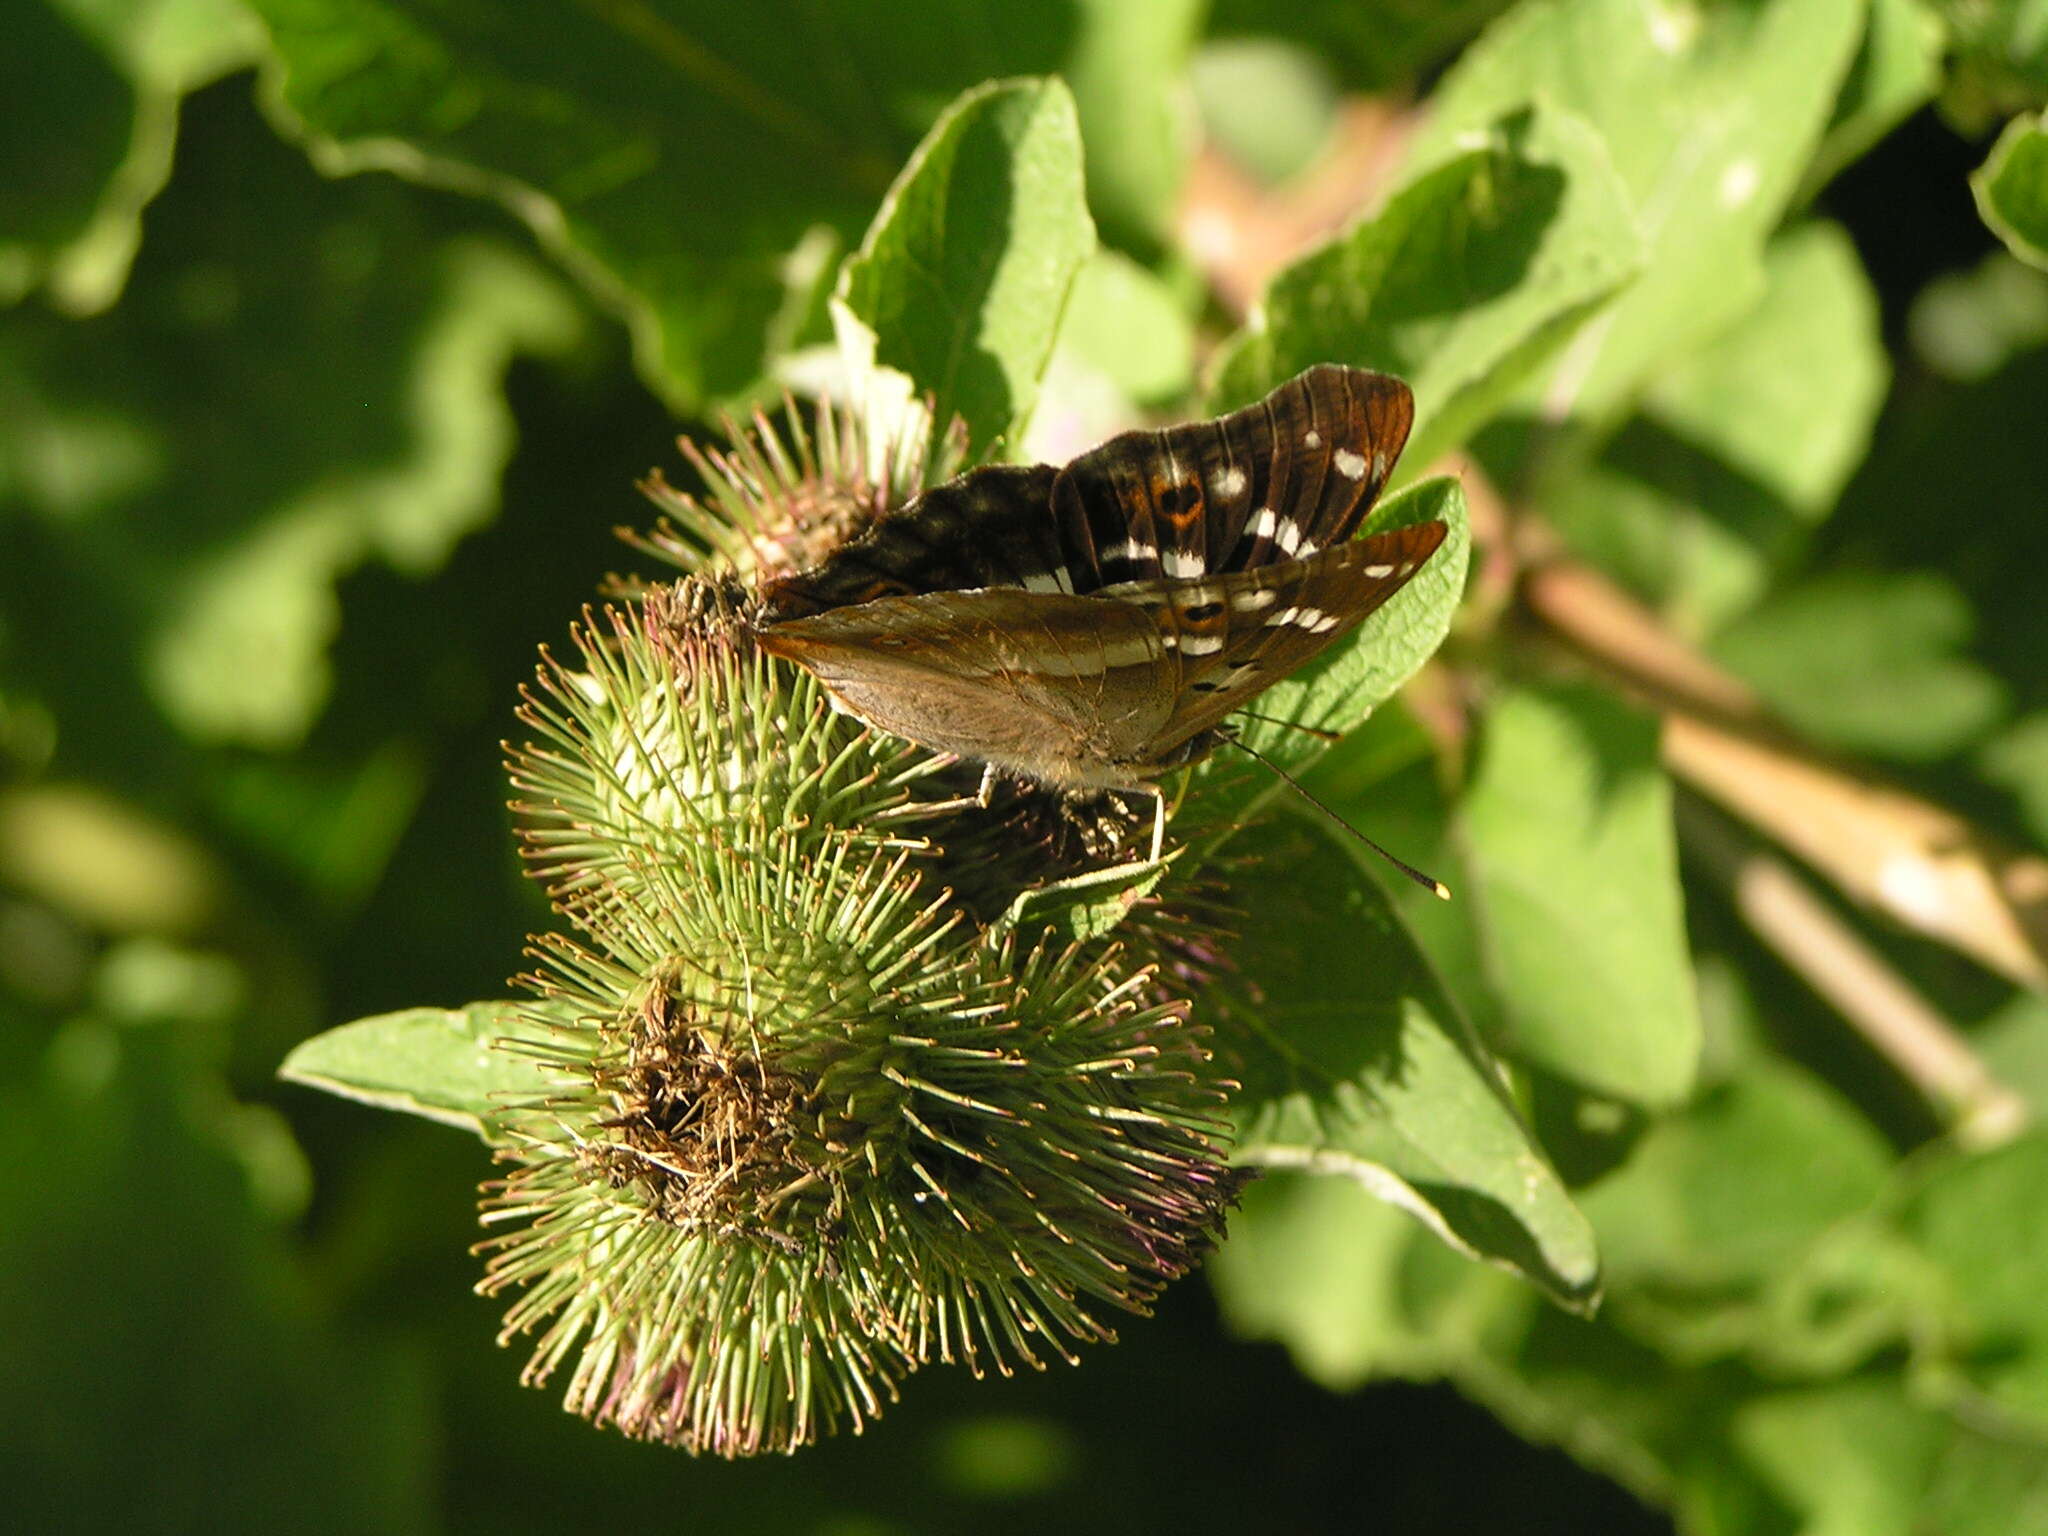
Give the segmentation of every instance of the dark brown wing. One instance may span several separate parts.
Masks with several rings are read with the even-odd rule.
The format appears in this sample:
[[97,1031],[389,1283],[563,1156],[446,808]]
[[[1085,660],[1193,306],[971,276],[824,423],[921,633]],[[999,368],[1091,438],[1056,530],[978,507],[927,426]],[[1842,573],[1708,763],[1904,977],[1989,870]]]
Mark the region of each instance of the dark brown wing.
[[1215,420],[1119,435],[1058,471],[1050,466],[986,466],[933,489],[877,522],[815,567],[768,583],[761,594],[771,617],[798,617],[889,597],[994,587],[1085,594],[1117,583],[1242,570],[1319,549],[1350,537],[1385,483],[1413,420],[1408,386],[1384,373],[1320,364],[1284,384],[1259,403]]
[[1310,368],[1253,405],[1214,420],[1119,435],[1067,465],[1052,489],[1052,509],[1078,592],[1130,581],[1186,578],[1242,570],[1311,553],[1351,537],[1384,486],[1412,425],[1413,401],[1408,385],[1387,374],[1327,364]]
[[761,595],[769,612],[778,618],[814,614],[886,597],[997,586],[1062,590],[1048,574],[1066,565],[1048,510],[1050,490],[1058,471],[1051,466],[991,465],[976,469],[927,492],[883,518],[814,567],[766,583]]

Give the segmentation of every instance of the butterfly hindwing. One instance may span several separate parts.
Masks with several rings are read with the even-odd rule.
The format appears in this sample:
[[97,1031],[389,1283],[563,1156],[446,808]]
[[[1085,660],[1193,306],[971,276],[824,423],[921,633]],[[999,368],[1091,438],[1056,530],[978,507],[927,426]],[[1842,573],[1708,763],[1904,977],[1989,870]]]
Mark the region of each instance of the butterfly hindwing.
[[1139,606],[1098,597],[995,588],[888,598],[770,626],[758,634],[762,649],[803,666],[817,676],[841,707],[872,725],[933,748],[996,764],[1034,779],[1077,787],[1128,787],[1131,776],[1120,766],[1142,756],[1173,715],[1175,665],[1168,654],[1158,616]]
[[926,492],[880,520],[811,569],[780,577],[765,584],[761,598],[777,617],[814,614],[884,598],[939,591],[1001,586],[1062,590],[1055,575],[1067,563],[1045,509],[1057,471],[1053,466],[983,466]]
[[761,595],[775,617],[809,615],[886,597],[1005,586],[1044,592],[1089,593],[1109,585],[1237,571],[1306,554],[1350,537],[1386,482],[1412,424],[1412,395],[1400,379],[1365,370],[1320,364],[1250,406],[1215,420],[1119,435],[1065,466],[985,466],[928,491],[875,523],[809,570],[771,580]]
[[1133,581],[1186,578],[1248,569],[1270,561],[1295,558],[1350,537],[1384,486],[1412,424],[1413,398],[1406,384],[1386,374],[1322,364],[1304,372],[1253,405],[1214,420],[1120,435],[1068,464],[1052,487],[1052,516],[1078,592]]

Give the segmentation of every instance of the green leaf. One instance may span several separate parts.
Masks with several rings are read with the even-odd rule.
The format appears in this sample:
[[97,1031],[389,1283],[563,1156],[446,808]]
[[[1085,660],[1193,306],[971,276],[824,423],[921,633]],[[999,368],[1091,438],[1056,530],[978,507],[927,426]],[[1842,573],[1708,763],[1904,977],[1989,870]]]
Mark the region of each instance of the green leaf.
[[1979,769],[1984,777],[2008,790],[2018,799],[2021,815],[2034,837],[2048,845],[2048,711],[2037,710],[2014,722],[2009,728],[1985,743],[1979,755]]
[[1916,1509],[1952,1430],[1886,1380],[1855,1380],[1760,1394],[1738,1405],[1728,1426],[1729,1445],[1743,1471],[1799,1517],[1798,1530],[1859,1536],[1910,1536],[1917,1531],[1953,1531],[1953,1525],[1916,1518]]
[[2017,356],[2039,349],[2048,339],[2048,275],[2017,260],[2001,249],[1991,253],[1974,267],[1944,273],[1927,283],[1914,299],[1906,324],[1914,353],[1929,370],[1952,380],[1974,382],[1991,376]]
[[140,213],[169,177],[181,97],[258,55],[261,30],[237,0],[155,0],[151,3],[98,3],[94,0],[30,0],[10,17],[8,46],[0,55],[0,96],[9,106],[0,123],[0,305],[41,284],[56,307],[73,314],[98,312],[117,298],[140,240]]
[[1327,146],[1340,104],[1339,88],[1323,56],[1271,37],[1211,42],[1195,57],[1190,82],[1206,137],[1235,165],[1266,186],[1277,186],[1308,167]]
[[[1603,1251],[1617,1295],[1625,1286],[1660,1289],[1678,1296],[1717,1298],[1737,1289],[1755,1292],[1790,1268],[1832,1226],[1868,1209],[1883,1189],[1893,1161],[1879,1133],[1836,1093],[1787,1063],[1762,1055],[1736,1077],[1703,1093],[1685,1112],[1650,1127],[1623,1168],[1581,1194],[1584,1209],[1603,1235]],[[1780,1176],[1795,1167],[1798,1178]]]
[[1542,503],[1572,544],[1658,606],[1671,626],[1692,637],[1709,633],[1754,603],[1773,575],[1793,563],[1866,451],[1889,379],[1876,296],[1845,231],[1816,220],[1789,229],[1766,252],[1764,296],[1749,312],[1709,343],[1649,380],[1640,411],[1584,469],[1556,474],[1543,486]]
[[363,1019],[325,1031],[295,1047],[277,1070],[280,1078],[357,1101],[466,1129],[489,1141],[496,1135],[496,1121],[508,1100],[532,1100],[547,1085],[535,1060],[506,1044],[532,1032],[532,1005],[485,1001],[460,1009],[414,1008]]
[[[189,107],[177,181],[152,209],[149,235],[120,306],[87,322],[65,323],[39,309],[18,310],[0,340],[0,508],[31,530],[0,569],[0,598],[43,636],[33,662],[56,669],[102,655],[188,737],[277,747],[300,741],[327,701],[327,649],[340,622],[335,581],[370,561],[424,575],[497,510],[499,476],[513,449],[513,423],[499,385],[515,354],[568,351],[586,324],[570,290],[501,239],[435,216],[472,211],[385,181],[325,182],[266,130],[234,86],[224,85]],[[101,699],[67,729],[132,736],[125,710]]]
[[[2038,1120],[2048,1109],[2048,998],[2027,991],[2015,995],[1971,1032],[1971,1042],[1994,1080],[2020,1094]],[[2048,754],[2048,716],[2033,716],[2034,750]]]
[[1066,942],[1086,943],[1114,931],[1138,900],[1153,891],[1168,870],[1165,862],[1136,862],[1093,871],[1022,892],[989,928],[992,940],[1016,932],[1050,929]]
[[1590,687],[1504,688],[1488,709],[1471,780],[1458,813],[1469,873],[1465,895],[1473,903],[1495,991],[1503,1001],[1511,1046],[1516,1055],[1592,1092],[1652,1106],[1676,1104],[1690,1091],[1701,1044],[1671,819],[1671,788],[1659,765],[1656,722]]
[[2035,1435],[2048,1438],[2048,1309],[2043,1306],[2041,1264],[2048,1209],[2048,1134],[2037,1129],[1996,1150],[1935,1164],[1920,1182],[1903,1212],[1903,1227],[1940,1269],[1946,1285],[1949,1372],[1998,1408],[2028,1424]]
[[2014,255],[2038,268],[2048,269],[2048,118],[2039,115],[2014,119],[2002,132],[1985,163],[1971,176],[1971,186],[1981,216]]
[[688,410],[753,387],[765,372],[764,339],[787,298],[783,258],[820,227],[851,241],[938,110],[965,89],[994,76],[1046,73],[1088,55],[1087,32],[1063,6],[923,7],[912,17],[885,18],[859,0],[782,0],[741,8],[705,0],[603,0],[546,9],[544,23],[514,28],[493,4],[399,6],[385,0],[256,0],[279,60],[278,96],[300,122],[323,166],[342,171],[385,170],[500,199],[632,323],[643,377],[675,407]]
[[1125,430],[1145,425],[1141,406],[1174,407],[1184,403],[1194,376],[1194,325],[1180,298],[1154,273],[1113,249],[1101,248],[1082,266],[1075,279],[1036,409],[1017,456],[1026,462],[1064,463]]
[[1201,29],[1205,0],[1077,0],[1077,36],[1064,75],[1074,94],[1084,126],[1089,202],[1113,242],[1141,250],[1169,242],[1193,137],[1181,98],[1188,65]]
[[194,1521],[240,1530],[424,1533],[435,1531],[435,1375],[425,1358],[380,1323],[345,1328],[327,1300],[345,1288],[293,1238],[298,1215],[266,1192],[266,1162],[304,1162],[289,1130],[265,1107],[236,1101],[218,1072],[198,1065],[170,1027],[80,1019],[67,1024],[27,1080],[0,1091],[0,1351],[0,1432],[7,1446],[9,1524],[40,1532],[165,1531]]
[[893,185],[860,249],[841,269],[840,296],[878,338],[877,361],[908,376],[918,391],[934,396],[938,422],[962,415],[977,455],[998,438],[1015,438],[1029,418],[1075,276],[1094,248],[1093,225],[1086,210],[1078,119],[1071,95],[1061,81],[1000,81],[971,90],[941,116]]
[[1608,417],[1625,404],[1650,374],[1711,337],[1755,302],[1762,290],[1761,252],[1805,172],[1862,33],[1863,0],[1782,0],[1727,6],[1643,5],[1637,0],[1546,1],[1517,6],[1462,56],[1434,95],[1432,119],[1413,152],[1423,162],[1526,102],[1538,102],[1579,116],[1603,139],[1637,216],[1648,259],[1635,283],[1574,343],[1543,389],[1545,414]]
[[1245,980],[1219,1011],[1218,1051],[1244,1086],[1235,1103],[1238,1161],[1249,1166],[1342,1174],[1410,1213],[1458,1251],[1516,1270],[1567,1307],[1590,1309],[1598,1287],[1598,1264],[1589,1228],[1520,1122],[1496,1066],[1473,1036],[1385,896],[1345,847],[1293,818],[1282,818],[1261,835],[1258,861],[1232,887],[1243,908],[1235,954]]
[[1239,1337],[1276,1340],[1287,1347],[1298,1370],[1331,1391],[1348,1391],[1373,1376],[1401,1370],[1416,1351],[1401,1293],[1401,1260],[1417,1233],[1414,1223],[1355,1179],[1272,1172],[1247,1188],[1230,1220],[1229,1238],[1204,1266],[1227,1324]]
[[[1359,726],[1412,676],[1442,643],[1463,594],[1470,555],[1470,533],[1462,487],[1454,478],[1438,477],[1412,486],[1377,506],[1362,525],[1367,534],[1441,519],[1449,526],[1448,536],[1424,568],[1349,637],[1307,668],[1274,685],[1256,700],[1255,718],[1240,717],[1234,726],[1244,741],[1289,772],[1299,772],[1323,753],[1324,742],[1298,726],[1342,735]],[[1225,747],[1211,754],[1191,773],[1189,793],[1177,815],[1213,825],[1235,827],[1285,788],[1264,767]]]
[[[1210,30],[1219,37],[1245,35],[1282,38],[1328,60],[1341,72],[1343,84],[1360,93],[1373,94],[1409,87],[1412,77],[1443,61],[1494,15],[1507,8],[1508,0],[1216,0]],[[1284,104],[1274,103],[1274,111],[1286,111]]]
[[1404,462],[1421,467],[1465,437],[1635,271],[1639,250],[1628,200],[1596,135],[1569,114],[1537,109],[1504,118],[1461,138],[1393,195],[1381,212],[1295,263],[1274,280],[1251,323],[1224,347],[1210,404],[1219,410],[1249,402],[1316,361],[1337,361],[1381,368],[1407,378],[1416,393],[1416,430]]
[[1467,897],[1463,854],[1457,839],[1452,804],[1434,743],[1397,699],[1311,765],[1304,780],[1340,817],[1418,869],[1449,882],[1453,898],[1447,901],[1387,869],[1382,880],[1406,925],[1467,1018],[1487,1042],[1503,1039],[1502,1006],[1485,963],[1478,909]]
[[32,0],[10,17],[8,46],[0,51],[0,94],[10,104],[0,124],[0,302],[11,302],[33,287],[55,252],[81,235],[127,149],[134,107],[125,81],[109,59],[42,0]]
[[2001,120],[2048,103],[2048,9],[2040,0],[1931,0],[1947,31],[1947,74],[1940,107],[1966,137],[1980,138]]
[[1942,77],[1943,28],[1923,0],[1871,0],[1863,40],[1845,78],[1833,117],[1807,172],[1798,202],[1805,202],[1847,165],[1851,164],[1932,97]]
[[1077,273],[1059,335],[1060,349],[1110,380],[1127,400],[1141,404],[1161,404],[1182,399],[1192,385],[1194,370],[1194,338],[1192,322],[1165,283],[1146,268],[1115,251],[1097,250]]
[[2007,693],[2002,682],[1965,654],[1975,619],[1964,597],[1943,577],[1927,571],[1888,573],[1843,570],[1824,573],[1777,594],[1716,637],[1713,653],[1799,730],[1837,747],[1913,761],[1931,761],[1958,751],[1981,737],[2005,712]]

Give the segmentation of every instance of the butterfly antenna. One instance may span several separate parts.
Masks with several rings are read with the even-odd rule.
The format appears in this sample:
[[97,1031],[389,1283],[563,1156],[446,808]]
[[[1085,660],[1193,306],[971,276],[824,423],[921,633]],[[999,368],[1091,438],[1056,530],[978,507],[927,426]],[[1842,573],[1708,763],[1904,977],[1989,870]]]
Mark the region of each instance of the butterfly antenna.
[[1257,721],[1309,735],[1325,742],[1334,744],[1342,739],[1341,733],[1281,718],[1262,715],[1240,709],[1236,714],[1237,718]]
[[1256,749],[1235,736],[1224,736],[1226,740],[1263,765],[1327,818],[1415,883],[1442,899],[1449,900],[1452,895],[1448,886],[1398,858],[1352,825],[1277,764]]

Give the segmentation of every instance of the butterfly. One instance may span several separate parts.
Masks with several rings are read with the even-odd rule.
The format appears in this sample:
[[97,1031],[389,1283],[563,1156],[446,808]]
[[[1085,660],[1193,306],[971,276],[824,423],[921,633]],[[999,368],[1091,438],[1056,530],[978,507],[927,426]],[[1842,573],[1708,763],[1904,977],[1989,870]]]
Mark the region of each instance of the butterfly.
[[840,708],[881,730],[985,766],[983,798],[997,773],[1073,793],[1132,790],[1155,796],[1158,776],[1198,760],[1223,739],[1225,718],[1341,640],[1420,571],[1447,535],[1440,521],[1351,538],[1386,482],[1413,422],[1412,394],[1404,382],[1379,372],[1319,364],[1253,405],[1213,420],[1120,434],[1063,466],[987,465],[927,491],[807,569],[769,580],[761,590],[760,648],[814,673]]

